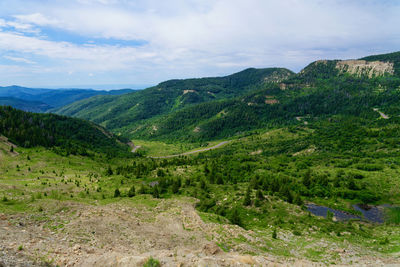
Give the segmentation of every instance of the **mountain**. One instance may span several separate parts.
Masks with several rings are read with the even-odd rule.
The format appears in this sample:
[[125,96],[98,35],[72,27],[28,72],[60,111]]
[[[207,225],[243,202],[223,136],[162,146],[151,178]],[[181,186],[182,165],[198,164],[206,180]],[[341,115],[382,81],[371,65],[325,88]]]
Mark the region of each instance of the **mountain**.
[[115,136],[96,124],[79,119],[52,114],[41,114],[26,112],[9,107],[0,107],[0,135],[7,137],[9,141],[19,146],[28,148],[30,147],[41,146],[49,148],[58,149],[67,153],[86,155],[91,152],[99,152],[109,154],[114,154],[128,152],[128,146],[122,142],[123,140]]
[[314,118],[330,116],[336,114],[345,114],[349,115],[360,114],[365,117],[375,117],[379,115],[372,108],[378,108],[397,115],[400,98],[399,92],[400,78],[397,71],[400,65],[399,52],[389,54],[373,56],[357,60],[322,60],[311,63],[296,75],[285,69],[248,69],[226,77],[179,80],[173,80],[161,83],[158,86],[120,96],[99,96],[76,102],[56,110],[60,114],[82,118],[96,122],[110,130],[132,138],[194,141],[215,139],[229,137],[251,130],[266,127],[273,127],[298,123],[297,117],[309,116]]
[[0,106],[11,106],[17,109],[24,110],[24,111],[37,112],[41,113],[52,108],[51,106],[42,102],[36,101],[29,101],[20,99],[13,97],[0,97]]
[[287,69],[273,68],[268,69],[247,69],[238,73],[223,77],[177,80],[172,80],[161,83],[157,86],[134,92],[120,96],[98,96],[73,103],[55,110],[56,113],[64,115],[77,117],[90,120],[100,124],[105,127],[116,132],[123,131],[126,135],[133,129],[135,125],[141,124],[144,120],[165,114],[177,111],[190,106],[194,106],[201,103],[224,99],[228,99],[245,94],[263,86],[268,83],[281,81],[294,74]]
[[[134,91],[130,89],[114,90],[109,91],[86,89],[44,89],[40,88],[36,89],[17,86],[9,86],[7,87],[0,87],[0,97],[11,97],[21,101],[14,102],[9,100],[9,104],[20,109],[35,112],[43,112],[49,110],[49,109],[63,106],[79,100],[91,97],[97,95],[121,95]],[[24,105],[22,100],[32,102]]]

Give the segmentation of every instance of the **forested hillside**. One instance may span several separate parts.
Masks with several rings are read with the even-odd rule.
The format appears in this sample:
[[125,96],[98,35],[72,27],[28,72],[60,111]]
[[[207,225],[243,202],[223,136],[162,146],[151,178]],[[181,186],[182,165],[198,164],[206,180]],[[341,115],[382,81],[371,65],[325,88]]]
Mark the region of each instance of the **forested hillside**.
[[360,115],[364,118],[374,119],[379,118],[379,113],[372,109],[378,109],[382,112],[387,112],[391,118],[399,115],[400,91],[400,78],[398,74],[399,62],[399,53],[367,57],[359,60],[322,60],[311,63],[296,75],[284,69],[249,69],[226,77],[180,80],[173,80],[162,83],[155,87],[125,95],[116,97],[96,97],[77,102],[57,110],[58,113],[87,119],[100,124],[110,130],[131,138],[146,139],[158,139],[170,141],[202,141],[230,137],[255,129],[267,127],[277,127],[295,124],[304,117],[313,120],[338,114],[347,115]]
[[241,72],[224,77],[178,80],[173,80],[161,83],[154,87],[124,95],[115,97],[105,96],[99,96],[83,100],[61,108],[55,111],[59,114],[77,117],[90,120],[100,124],[111,130],[118,132],[125,127],[124,134],[129,134],[129,129],[134,125],[141,124],[145,120],[157,116],[173,112],[189,106],[193,106],[197,104],[216,100],[232,98],[252,91],[261,87],[265,84],[271,82],[277,82],[285,79],[294,74],[290,71],[285,69],[272,68],[268,69],[248,69]]
[[30,147],[41,146],[55,149],[62,153],[73,154],[87,155],[92,152],[98,152],[105,153],[110,155],[120,153],[128,152],[128,147],[124,144],[116,137],[101,127],[90,122],[79,119],[66,117],[53,114],[38,114],[25,112],[9,107],[0,107],[0,134],[5,136],[13,143],[19,146],[28,148]]

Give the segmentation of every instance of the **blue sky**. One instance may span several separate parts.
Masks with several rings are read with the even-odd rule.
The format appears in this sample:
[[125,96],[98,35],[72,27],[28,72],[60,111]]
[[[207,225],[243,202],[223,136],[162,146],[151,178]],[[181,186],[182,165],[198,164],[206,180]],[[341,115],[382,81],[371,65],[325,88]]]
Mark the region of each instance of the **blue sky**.
[[319,59],[345,59],[400,50],[400,1],[376,0],[179,0],[0,0],[0,86],[15,84],[33,87],[80,87],[111,88],[152,85],[168,79],[225,75],[250,67],[284,67],[297,71],[312,61]]

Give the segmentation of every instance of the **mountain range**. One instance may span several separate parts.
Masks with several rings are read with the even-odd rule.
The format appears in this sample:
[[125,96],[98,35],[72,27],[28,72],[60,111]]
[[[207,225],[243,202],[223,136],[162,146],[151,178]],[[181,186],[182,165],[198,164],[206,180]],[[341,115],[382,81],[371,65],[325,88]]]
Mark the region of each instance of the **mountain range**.
[[15,86],[0,87],[0,105],[9,105],[22,110],[36,112],[45,112],[50,110],[50,109],[59,107],[87,98],[98,95],[120,95],[134,91],[130,89],[113,90],[109,91],[102,90],[82,89],[52,89],[30,88],[22,87],[13,85]]
[[389,113],[397,114],[400,101],[399,87],[400,83],[400,52],[371,56],[356,60],[321,60],[312,63],[296,74],[289,70],[280,68],[258,69],[249,69],[224,77],[178,80],[171,80],[143,90],[117,96],[95,96],[52,110],[59,114],[81,118],[95,122],[118,134],[133,138],[144,139],[197,141],[231,137],[249,130],[280,125],[296,125],[299,121],[299,117],[306,117],[312,119],[341,114],[345,115],[358,114],[375,117],[380,115],[372,109],[378,108]]

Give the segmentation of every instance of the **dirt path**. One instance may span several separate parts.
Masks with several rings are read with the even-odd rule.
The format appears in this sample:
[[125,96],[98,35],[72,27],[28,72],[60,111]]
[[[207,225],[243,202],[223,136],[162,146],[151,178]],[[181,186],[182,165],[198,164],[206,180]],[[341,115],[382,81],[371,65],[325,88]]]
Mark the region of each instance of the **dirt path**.
[[132,148],[131,152],[134,153],[140,148],[142,147],[139,145],[137,146],[133,144],[135,143],[129,142],[128,145]]
[[214,146],[202,149],[200,149],[192,151],[186,152],[179,154],[163,156],[156,157],[150,156],[148,158],[158,159],[167,158],[171,158],[176,157],[193,154],[197,153],[202,152],[213,150],[218,148],[232,141],[224,141]]
[[378,108],[373,108],[373,110],[379,113],[381,117],[381,118],[385,119],[389,119],[390,117],[385,114],[377,109]]

